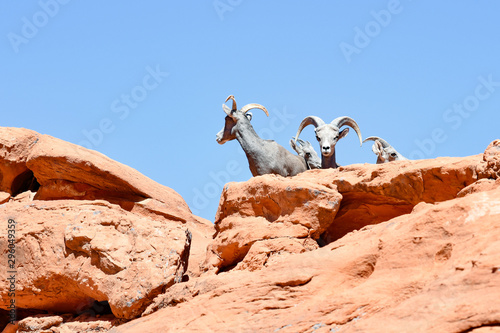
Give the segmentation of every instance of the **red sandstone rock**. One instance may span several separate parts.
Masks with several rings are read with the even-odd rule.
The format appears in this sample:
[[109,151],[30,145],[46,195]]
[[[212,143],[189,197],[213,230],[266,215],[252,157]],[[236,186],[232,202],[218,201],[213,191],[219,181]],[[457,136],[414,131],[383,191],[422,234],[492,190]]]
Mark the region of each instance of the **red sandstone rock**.
[[39,316],[41,315],[33,317],[29,317],[20,321],[18,325],[19,332],[30,332],[44,330],[56,326],[60,325],[63,321],[63,317],[59,316]]
[[8,325],[2,333],[63,333],[86,332],[106,332],[115,326],[122,324],[123,320],[116,319],[111,315],[100,315],[94,316],[88,313],[83,314],[75,317],[71,315],[59,315],[55,316],[51,315],[37,315],[20,320],[16,325]]
[[[0,222],[2,230],[7,230],[7,220],[16,220],[16,304],[19,309],[38,309],[61,312],[78,312],[89,306],[94,300],[108,301],[116,317],[130,318],[140,315],[154,297],[176,282],[200,275],[200,263],[204,260],[206,247],[214,231],[211,222],[192,215],[185,201],[173,190],[155,182],[131,168],[112,160],[101,154],[48,136],[24,129],[0,128],[0,190]],[[5,284],[0,284],[0,308],[6,309],[10,298]],[[8,236],[3,231],[0,235],[0,253],[6,258]],[[7,271],[1,270],[0,279],[5,282]]]
[[31,179],[29,171],[26,165],[27,158],[29,153],[38,140],[39,134],[33,131],[25,129],[0,127],[0,191],[4,191],[13,194],[18,194],[23,186],[27,187],[31,184],[23,184]]
[[500,287],[500,224],[500,188],[492,191],[471,194],[465,197],[434,204],[422,203],[416,206],[411,213],[351,233],[323,248],[292,255],[279,256],[259,270],[233,270],[215,275],[203,276],[193,281],[171,287],[156,303],[158,311],[144,317],[112,329],[113,333],[174,331],[262,332],[461,332],[498,322],[500,315],[500,304],[498,298]]
[[[358,230],[367,225],[379,223],[400,215],[410,213],[413,207],[420,202],[438,202],[455,198],[460,190],[487,175],[485,163],[479,155],[466,158],[441,158],[433,160],[411,161],[402,161],[378,165],[370,164],[346,166],[338,169],[312,170],[288,179],[274,175],[268,175],[255,177],[244,183],[229,183],[224,187],[215,223],[217,232],[207,254],[206,269],[211,270],[214,266],[219,270],[225,270],[237,265],[237,269],[248,268],[257,269],[256,262],[261,262],[261,268],[275,252],[300,253],[307,250],[313,250],[318,247],[317,240],[322,244],[334,241],[354,230]],[[293,245],[268,245],[290,238],[294,239]],[[256,259],[246,258],[247,254]]]
[[[208,251],[205,267],[209,270],[215,268],[219,270],[227,268],[237,264],[244,259],[247,254],[268,257],[275,251],[283,251],[293,253],[297,253],[318,248],[316,241],[334,219],[342,197],[336,191],[309,181],[299,181],[291,180],[275,175],[266,175],[253,178],[243,183],[230,183],[225,186],[221,198],[215,222],[216,233]],[[293,239],[293,244],[282,245],[282,238],[287,239]],[[256,253],[256,246],[262,250]],[[262,259],[263,265],[266,260]]]
[[500,186],[500,178],[495,180],[493,179],[483,178],[468,186],[461,190],[457,195],[457,197],[463,197],[472,193],[482,192],[491,190],[496,188]]
[[[2,186],[7,202],[0,207],[0,222],[15,215],[25,222],[20,224],[17,243],[23,264],[18,270],[20,304],[66,312],[98,300],[108,300],[115,316],[133,318],[142,313],[143,317],[124,324],[111,315],[85,317],[62,314],[63,322],[42,320],[42,328],[25,332],[70,332],[79,331],[142,332],[196,331],[237,332],[485,332],[499,324],[500,256],[500,192],[499,181],[500,141],[493,142],[482,156],[388,163],[383,165],[352,165],[333,170],[312,170],[291,178],[272,176],[255,177],[245,183],[230,183],[224,188],[214,230],[208,222],[192,215],[182,199],[174,192],[103,156],[46,136],[35,135],[39,140],[33,147],[29,145],[31,134],[13,130],[27,148],[15,163],[26,166],[20,194],[12,190],[17,169],[4,165],[10,174]],[[29,171],[41,185],[39,189],[29,186]],[[188,280],[177,284],[185,270],[189,258]],[[0,286],[0,304],[6,304],[5,287]],[[191,230],[193,242],[188,256],[189,242],[185,230]],[[24,323],[36,323],[39,319],[27,317]],[[203,260],[206,272],[201,274],[198,266]],[[3,151],[15,151],[15,143]]]
[[[9,203],[0,207],[0,219],[2,230],[7,230],[8,218],[16,220],[16,305],[21,308],[30,308],[47,310],[53,312],[77,312],[85,309],[95,301],[108,301],[114,314],[118,317],[129,318],[139,315],[154,297],[176,282],[181,282],[187,263],[182,261],[190,242],[182,225],[171,225],[136,215],[123,210],[118,206],[102,201],[34,201],[28,205],[21,203]],[[0,300],[2,308],[6,308],[9,299],[5,283],[0,288]],[[7,277],[7,270],[0,272],[0,280],[5,281]],[[7,250],[5,239],[0,240],[2,252]]]
[[11,197],[11,195],[9,193],[5,192],[0,192],[0,204],[2,204],[8,201]]
[[[211,222],[197,216],[192,215],[185,223],[186,228],[189,230],[192,236],[187,274],[190,277],[198,277],[201,273],[201,266],[205,259],[207,246],[210,244],[213,235],[215,231],[214,226]],[[176,220],[176,218],[171,216],[170,213],[169,206],[158,200],[154,199],[147,199],[136,203],[132,207],[131,212],[156,220],[162,221],[171,219]]]
[[41,186],[35,198],[40,200],[63,199],[105,199],[109,201],[116,200],[117,204],[121,201],[137,202],[149,198],[153,198],[163,203],[168,211],[170,218],[185,221],[191,219],[191,214],[187,205],[180,195],[170,188],[163,186],[144,176],[134,169],[110,159],[101,153],[78,146],[46,135],[42,135],[32,149],[27,160],[27,166],[34,174]]
[[487,167],[490,171],[492,176],[500,177],[500,140],[494,140],[487,148],[484,153],[483,155],[483,159],[487,164],[486,168]]
[[[466,158],[445,158],[424,161],[391,163],[384,165],[356,165],[333,170],[310,171],[289,179],[272,176],[257,177],[240,184],[231,183],[223,192],[216,222],[217,233],[207,256],[208,263],[232,263],[216,275],[207,274],[186,283],[174,285],[156,299],[144,313],[145,317],[115,328],[111,332],[127,333],[136,331],[299,332],[447,332],[484,331],[491,325],[498,325],[500,306],[496,300],[500,289],[500,255],[499,249],[500,189],[497,182],[486,178],[497,177],[490,157],[483,159],[479,155]],[[286,188],[305,187],[297,185],[305,181],[311,186],[324,186],[332,190],[323,192],[325,201],[330,196],[342,196],[339,212],[332,210],[333,220],[322,217],[315,225],[327,226],[345,222],[344,232],[336,235],[331,243],[322,248],[302,248],[300,242],[302,235],[293,225],[281,230],[281,221],[293,216],[293,220],[312,220],[297,199],[289,196]],[[275,237],[262,237],[274,233]]]
[[399,161],[383,164],[374,164],[354,165],[326,170],[313,170],[299,175],[294,178],[308,180],[315,179],[322,185],[337,189],[343,198],[334,222],[330,224],[328,230],[322,235],[322,239],[328,244],[351,231],[359,229],[367,225],[379,223],[400,215],[409,213],[414,206],[422,201],[430,203],[439,202],[455,198],[460,190],[482,178],[487,177],[486,164],[480,155],[461,158],[444,157],[431,160]]

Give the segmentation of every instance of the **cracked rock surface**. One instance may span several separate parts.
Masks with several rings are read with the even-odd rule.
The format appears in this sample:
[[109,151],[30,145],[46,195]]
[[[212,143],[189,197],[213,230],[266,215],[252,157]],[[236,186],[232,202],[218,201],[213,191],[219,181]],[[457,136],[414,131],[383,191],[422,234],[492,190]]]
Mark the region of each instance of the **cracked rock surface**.
[[2,267],[7,266],[9,220],[15,221],[15,232],[10,242],[16,247],[12,269],[0,271],[0,279],[6,282],[8,271],[15,270],[15,287],[12,291],[7,283],[0,284],[0,316],[4,317],[11,298],[8,293],[15,292],[15,301],[20,314],[25,310],[78,314],[90,309],[95,302],[107,302],[114,317],[129,319],[139,316],[155,297],[175,283],[200,274],[199,265],[205,257],[205,249],[214,230],[210,222],[193,215],[182,197],[173,190],[157,183],[136,171],[101,154],[61,140],[25,129],[0,127],[0,256],[6,259]]
[[[245,182],[225,184],[214,224],[192,215],[184,200],[175,192],[100,154],[28,130],[0,128],[0,227],[6,231],[8,219],[16,220],[16,300],[21,318],[16,325],[9,325],[3,333],[21,332],[252,332],[495,332],[500,328],[500,222],[500,140],[493,141],[482,155],[456,158],[446,157],[429,160],[391,162],[383,165],[361,164],[326,170],[311,170],[290,178],[271,175],[255,177]],[[5,315],[9,299],[5,285],[0,285],[0,319]],[[0,233],[0,252],[6,256],[8,238]],[[5,281],[7,277],[2,269],[0,279]]]

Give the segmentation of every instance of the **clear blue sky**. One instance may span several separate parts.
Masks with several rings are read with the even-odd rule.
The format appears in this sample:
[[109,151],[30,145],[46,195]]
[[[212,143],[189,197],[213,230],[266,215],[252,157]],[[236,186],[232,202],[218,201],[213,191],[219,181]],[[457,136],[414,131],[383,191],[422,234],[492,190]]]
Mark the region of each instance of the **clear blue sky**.
[[[500,3],[464,1],[284,1],[229,0],[211,1],[95,1],[42,0],[40,1],[0,1],[0,90],[1,126],[24,127],[78,144],[85,144],[175,190],[183,196],[194,213],[213,221],[223,183],[227,181],[244,181],[251,177],[246,159],[236,141],[219,146],[214,136],[223,126],[225,116],[220,105],[229,94],[234,94],[240,106],[254,102],[266,106],[270,112],[269,118],[256,109],[252,122],[257,132],[291,149],[288,142],[305,116],[316,115],[328,122],[339,116],[348,115],[357,121],[364,137],[378,135],[389,141],[404,155],[415,158],[432,158],[440,156],[465,156],[481,153],[492,140],[499,138],[500,84]],[[376,159],[369,143],[360,148],[353,130],[337,144],[337,159],[340,164],[374,163]],[[318,147],[311,126],[300,135]]]

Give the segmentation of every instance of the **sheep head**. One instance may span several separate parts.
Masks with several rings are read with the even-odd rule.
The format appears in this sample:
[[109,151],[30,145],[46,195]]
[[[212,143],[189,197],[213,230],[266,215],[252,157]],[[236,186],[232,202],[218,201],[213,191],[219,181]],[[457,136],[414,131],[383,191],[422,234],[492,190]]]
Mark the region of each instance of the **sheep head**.
[[[321,169],[321,160],[314,149],[311,143],[307,141],[300,139],[295,139],[295,137],[290,140],[290,144],[292,148],[296,151],[296,153],[304,159],[307,165],[308,169]],[[298,145],[297,143],[298,140]]]
[[406,159],[391,146],[388,142],[383,139],[379,137],[373,136],[367,138],[362,142],[371,141],[375,141],[372,147],[372,151],[378,156],[377,163],[387,163],[393,161],[400,160],[404,160]]
[[222,130],[217,133],[216,139],[219,144],[223,144],[228,141],[236,139],[236,135],[238,123],[245,122],[249,123],[252,118],[252,113],[247,111],[256,108],[263,110],[268,117],[269,114],[265,107],[259,104],[252,103],[246,105],[238,111],[237,106],[234,96],[230,94],[225,101],[226,102],[232,99],[232,108],[229,108],[226,104],[222,104],[223,111],[226,113],[225,124]]
[[335,151],[335,146],[337,142],[348,134],[349,129],[347,128],[340,130],[341,126],[347,125],[353,128],[356,132],[360,141],[360,145],[362,144],[361,133],[358,125],[352,118],[344,116],[334,119],[330,124],[326,124],[321,118],[314,116],[307,116],[301,123],[297,132],[296,137],[297,138],[305,127],[309,125],[314,125],[316,137],[320,145],[321,153],[324,157],[331,157]]

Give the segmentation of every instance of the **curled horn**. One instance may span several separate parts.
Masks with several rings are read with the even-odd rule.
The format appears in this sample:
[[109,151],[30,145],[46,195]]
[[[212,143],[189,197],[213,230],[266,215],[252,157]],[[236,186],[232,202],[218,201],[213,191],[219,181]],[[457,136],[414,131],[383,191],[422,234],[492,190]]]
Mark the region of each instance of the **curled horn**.
[[367,138],[363,141],[363,143],[367,141],[379,141],[382,145],[385,149],[386,148],[391,146],[388,142],[381,138],[376,136],[371,136]]
[[229,100],[231,99],[232,101],[232,111],[236,111],[237,109],[237,105],[235,99],[233,95],[230,95],[230,97],[229,95],[225,101],[225,103]]
[[249,104],[248,104],[243,107],[242,108],[240,111],[245,114],[250,110],[253,109],[260,109],[264,111],[267,116],[269,116],[269,114],[266,108],[263,106],[259,104],[253,103]]
[[292,137],[292,140],[293,138],[294,142],[297,142],[298,140],[299,144],[304,145],[305,143],[305,141],[299,138],[296,139],[296,137]]
[[304,118],[300,125],[299,126],[297,133],[295,137],[295,142],[297,142],[297,140],[301,132],[306,126],[313,124],[316,128],[325,124],[325,122],[320,118],[316,116],[309,116],[305,118]]
[[361,133],[359,127],[355,121],[351,118],[346,116],[342,116],[335,119],[331,122],[331,124],[336,126],[340,129],[342,126],[347,125],[354,129],[356,132],[358,136],[360,143],[360,147],[362,144],[362,140]]

